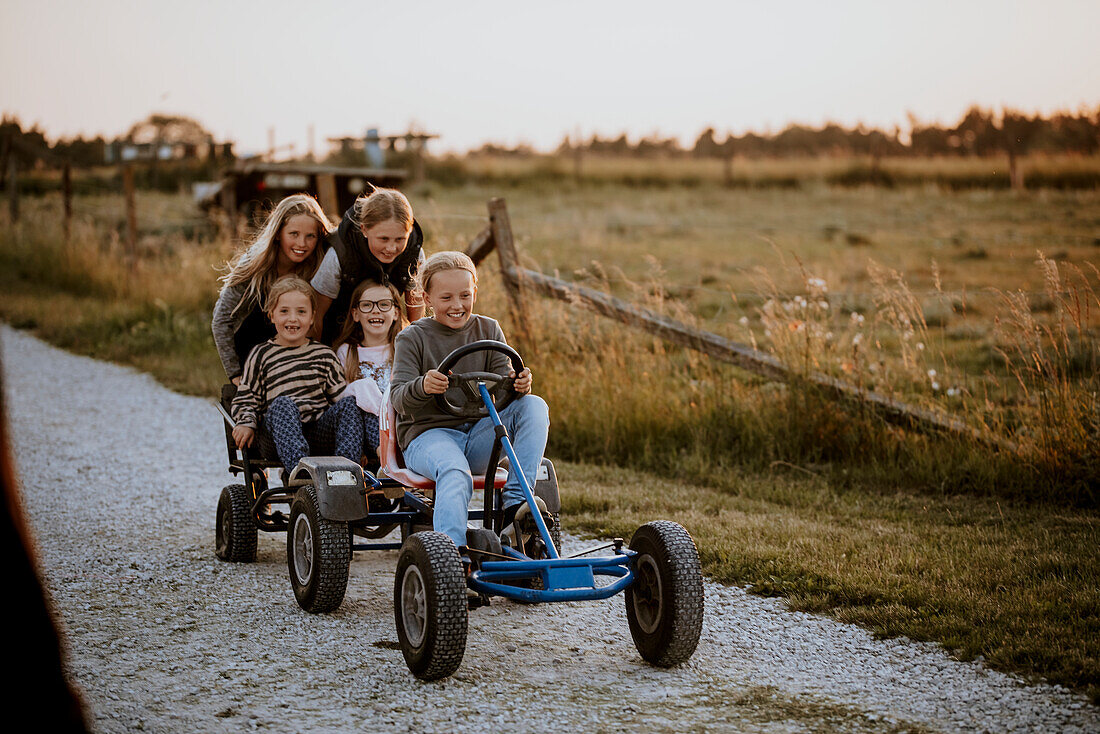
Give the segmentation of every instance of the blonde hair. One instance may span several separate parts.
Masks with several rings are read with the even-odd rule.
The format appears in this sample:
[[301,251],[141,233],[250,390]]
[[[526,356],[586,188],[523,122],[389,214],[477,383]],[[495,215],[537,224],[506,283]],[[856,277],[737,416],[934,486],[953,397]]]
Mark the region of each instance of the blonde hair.
[[265,312],[270,318],[276,307],[280,298],[287,293],[298,292],[305,294],[308,298],[312,309],[315,313],[316,309],[315,293],[309,283],[297,276],[289,275],[278,279],[270,288],[267,294]]
[[222,278],[222,290],[244,283],[248,285],[234,312],[247,303],[257,303],[266,313],[267,307],[264,298],[276,280],[280,233],[288,220],[294,216],[306,214],[316,221],[318,226],[318,242],[310,256],[294,268],[294,275],[307,278],[311,277],[319,267],[324,254],[324,239],[333,229],[317,201],[307,194],[293,194],[283,199],[270,214],[253,241],[226,266],[227,272]]
[[353,291],[347,314],[339,335],[333,345],[334,351],[344,344],[348,344],[348,350],[344,360],[344,373],[345,381],[350,383],[362,377],[356,347],[361,346],[364,338],[361,325],[352,317],[364,292],[371,287],[386,287],[394,301],[397,312],[387,336],[392,358],[396,335],[409,324],[401,294],[392,283],[383,284],[371,279],[365,279]]
[[353,205],[353,219],[361,229],[368,229],[382,222],[394,220],[403,226],[409,232],[413,227],[413,214],[411,205],[406,197],[400,192],[394,189],[382,188],[374,188],[371,193],[358,197]]
[[477,273],[475,264],[469,256],[459,251],[441,251],[430,256],[421,268],[418,276],[423,290],[426,294],[429,290],[432,277],[438,273],[451,270],[464,270],[471,273],[473,284],[477,285]]

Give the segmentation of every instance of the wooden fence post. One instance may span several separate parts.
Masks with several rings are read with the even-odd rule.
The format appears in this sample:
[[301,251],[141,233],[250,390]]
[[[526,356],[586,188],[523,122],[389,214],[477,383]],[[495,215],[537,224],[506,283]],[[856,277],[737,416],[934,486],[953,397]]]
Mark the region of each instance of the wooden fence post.
[[226,216],[227,220],[227,224],[233,238],[237,237],[239,224],[237,208],[237,198],[236,194],[237,178],[235,174],[231,173],[224,177],[222,187],[219,193],[220,205]]
[[72,197],[71,164],[65,161],[62,171],[63,222],[64,239],[67,245],[71,241],[72,221],[73,212],[72,209]]
[[16,156],[13,151],[9,151],[8,160],[7,185],[7,191],[8,195],[10,220],[12,224],[18,223],[19,219],[18,185],[17,176],[17,163]]
[[124,164],[123,169],[123,183],[126,206],[127,232],[126,243],[127,255],[130,261],[131,268],[136,267],[137,253],[137,221],[134,186],[133,164]]
[[318,202],[323,210],[329,217],[339,221],[342,216],[338,202],[338,195],[335,174],[329,173],[320,173],[316,177],[318,196]]
[[465,252],[473,261],[476,266],[495,248],[495,242],[493,239],[493,231],[491,226],[486,226],[471,242]]
[[530,331],[525,304],[523,300],[522,278],[508,213],[503,198],[493,198],[488,205],[492,238],[499,256],[502,279],[505,286],[512,318],[520,339],[530,344]]

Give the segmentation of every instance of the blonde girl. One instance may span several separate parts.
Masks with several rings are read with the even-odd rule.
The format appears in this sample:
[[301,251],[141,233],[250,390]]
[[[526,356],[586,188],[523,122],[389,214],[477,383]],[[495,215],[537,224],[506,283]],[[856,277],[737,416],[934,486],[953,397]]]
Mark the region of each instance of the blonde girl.
[[332,228],[319,204],[308,194],[295,194],[285,198],[276,206],[255,238],[227,267],[227,272],[222,278],[222,287],[213,312],[212,329],[215,343],[226,374],[234,384],[239,384],[243,364],[252,348],[275,335],[275,330],[266,314],[266,295],[275,281],[284,276],[293,275],[308,281],[319,268],[326,245],[325,240]]
[[[467,510],[473,489],[472,474],[484,474],[495,436],[494,425],[488,417],[471,424],[465,419],[442,412],[433,398],[448,391],[448,377],[436,369],[447,355],[464,344],[485,339],[505,342],[503,331],[494,319],[473,313],[477,292],[477,271],[471,259],[462,252],[439,252],[428,259],[420,272],[426,300],[433,317],[419,319],[397,335],[389,396],[397,413],[396,432],[408,468],[435,481],[434,529],[449,535],[462,555],[466,549]],[[482,371],[515,376],[514,388],[521,395],[498,413],[510,435],[522,471],[533,487],[548,436],[549,418],[547,403],[531,393],[532,377],[529,368],[516,376],[507,357],[498,352],[478,352],[465,357],[454,367],[456,372]],[[507,532],[524,498],[517,473],[511,473],[503,489],[504,528]]]
[[318,310],[314,336],[326,343],[333,343],[351,309],[351,296],[357,285],[367,278],[381,284],[392,284],[400,294],[410,320],[419,319],[424,313],[416,276],[423,257],[423,233],[413,216],[412,208],[407,198],[397,190],[371,187],[370,192],[360,196],[344,216],[336,232],[330,239],[331,246],[311,283],[317,294]]
[[256,346],[245,362],[239,387],[230,409],[236,424],[232,434],[240,448],[251,445],[261,424],[273,440],[280,460],[288,472],[293,471],[304,456],[337,454],[357,463],[362,455],[363,428],[354,399],[347,395],[340,363],[331,349],[309,338],[314,315],[313,292],[308,283],[293,275],[277,280],[265,297],[269,316],[276,329],[275,337]]
[[343,367],[345,380],[348,384],[348,395],[353,395],[362,415],[364,430],[364,451],[377,450],[379,442],[379,417],[383,396],[389,387],[393,358],[393,348],[397,335],[408,323],[401,307],[401,294],[392,283],[382,284],[373,280],[364,280],[353,292],[341,332],[336,341],[336,355]]

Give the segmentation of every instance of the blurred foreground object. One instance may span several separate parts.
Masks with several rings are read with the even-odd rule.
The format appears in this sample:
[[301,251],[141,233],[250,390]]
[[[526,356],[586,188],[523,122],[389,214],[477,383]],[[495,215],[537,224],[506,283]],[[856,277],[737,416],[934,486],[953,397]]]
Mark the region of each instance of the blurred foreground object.
[[61,641],[39,578],[32,540],[23,515],[9,439],[2,365],[0,357],[0,481],[2,485],[3,503],[0,530],[2,557],[8,558],[8,579],[5,590],[7,627],[10,633],[4,648],[4,678],[10,682],[4,685],[0,705],[15,720],[25,721],[22,729],[47,732],[88,732],[80,698],[70,686],[64,671]]

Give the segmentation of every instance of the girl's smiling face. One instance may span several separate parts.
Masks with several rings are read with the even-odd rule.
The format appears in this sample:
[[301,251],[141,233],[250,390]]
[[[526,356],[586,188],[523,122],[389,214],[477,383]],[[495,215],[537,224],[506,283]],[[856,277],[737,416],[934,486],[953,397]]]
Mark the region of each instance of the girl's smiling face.
[[361,232],[367,240],[370,252],[378,261],[384,264],[392,263],[406,248],[411,228],[407,228],[396,220],[391,219],[374,225],[368,228],[362,227]]
[[277,331],[276,341],[279,345],[294,347],[303,345],[309,340],[308,334],[313,322],[313,309],[309,296],[299,291],[291,291],[281,295],[271,311],[270,317]]
[[290,267],[297,265],[303,262],[312,254],[318,243],[319,237],[319,225],[313,217],[307,214],[298,214],[288,218],[279,232],[279,260]]
[[[379,346],[388,342],[389,332],[398,314],[398,305],[394,300],[391,291],[383,286],[373,286],[368,288],[360,295],[358,303],[353,306],[352,319],[361,326],[364,335],[363,346]],[[388,305],[387,311],[381,309]]]
[[426,294],[427,303],[433,309],[434,319],[440,323],[453,329],[458,329],[465,325],[472,315],[472,307],[476,301],[477,287],[470,272],[464,269],[443,270],[433,275],[429,282],[429,289]]

